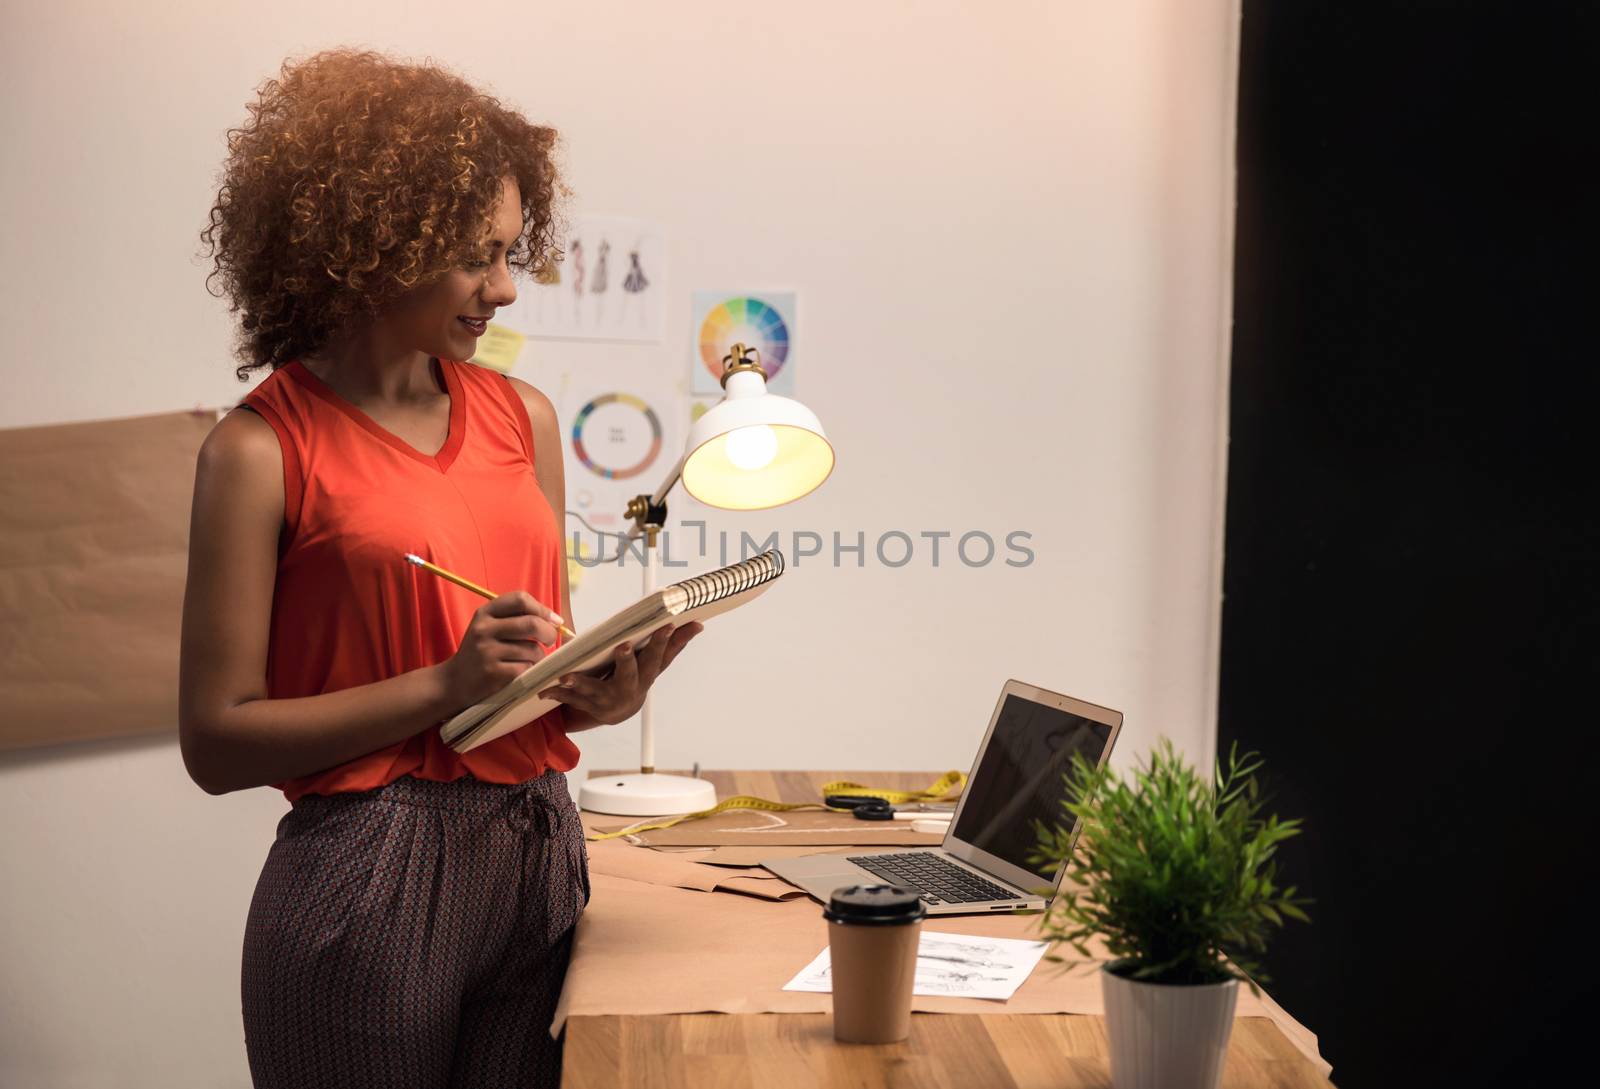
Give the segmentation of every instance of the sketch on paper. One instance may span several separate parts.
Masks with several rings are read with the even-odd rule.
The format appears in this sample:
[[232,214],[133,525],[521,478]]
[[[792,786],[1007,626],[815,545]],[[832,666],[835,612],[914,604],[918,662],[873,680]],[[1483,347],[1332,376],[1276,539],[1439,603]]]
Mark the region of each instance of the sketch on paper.
[[692,326],[694,339],[691,369],[691,393],[720,395],[723,360],[735,343],[757,348],[766,377],[769,392],[792,395],[795,381],[794,360],[795,320],[797,296],[794,292],[737,293],[699,290],[692,295]]
[[[530,280],[518,282],[518,301],[500,311],[496,322],[530,337],[660,342],[664,318],[661,284],[664,276],[665,246],[662,232],[655,225],[622,216],[574,216],[562,245],[563,259]],[[616,274],[619,254],[626,254],[626,267],[619,281]]]
[[[1049,947],[1045,942],[928,932],[920,935],[912,994],[1006,1000],[1011,998],[1037,965]],[[832,993],[830,952],[826,948],[782,989],[787,990]]]

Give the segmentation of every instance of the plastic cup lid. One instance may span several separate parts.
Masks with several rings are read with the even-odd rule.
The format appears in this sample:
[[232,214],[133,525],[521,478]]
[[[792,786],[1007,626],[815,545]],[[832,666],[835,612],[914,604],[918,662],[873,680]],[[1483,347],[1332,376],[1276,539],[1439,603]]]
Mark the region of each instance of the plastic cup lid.
[[874,925],[906,924],[920,920],[927,912],[917,892],[899,886],[883,885],[856,885],[835,890],[823,914],[825,919],[833,922]]

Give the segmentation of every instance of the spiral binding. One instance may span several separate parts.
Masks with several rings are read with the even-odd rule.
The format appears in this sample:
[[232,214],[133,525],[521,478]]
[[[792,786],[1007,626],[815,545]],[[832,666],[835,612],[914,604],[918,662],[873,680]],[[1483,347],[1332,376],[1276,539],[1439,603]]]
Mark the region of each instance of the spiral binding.
[[784,559],[781,551],[769,550],[760,555],[732,565],[678,582],[674,585],[687,593],[685,609],[692,609],[711,602],[718,601],[776,578],[784,570]]

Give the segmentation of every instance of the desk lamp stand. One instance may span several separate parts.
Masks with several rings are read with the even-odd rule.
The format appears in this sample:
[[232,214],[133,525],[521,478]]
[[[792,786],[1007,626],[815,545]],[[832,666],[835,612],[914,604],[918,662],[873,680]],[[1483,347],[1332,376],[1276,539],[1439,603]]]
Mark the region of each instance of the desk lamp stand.
[[[766,374],[756,349],[737,343],[723,360],[723,398],[694,422],[682,457],[654,495],[638,495],[629,502],[625,514],[634,524],[624,541],[643,539],[645,547],[643,586],[645,597],[656,591],[658,538],[666,523],[666,496],[682,480],[689,494],[713,507],[738,510],[764,509],[799,499],[819,486],[833,470],[834,454],[815,415],[798,402],[767,392]],[[579,804],[583,809],[606,814],[649,816],[695,812],[715,806],[717,798],[711,783],[695,778],[656,773],[651,693],[647,692],[641,710],[641,757],[639,773],[587,780],[580,789]]]
[[[659,773],[655,771],[653,704],[653,691],[647,691],[639,714],[641,737],[640,772],[633,774],[588,779],[580,788],[580,807],[588,811],[629,816],[648,816],[694,812],[709,808],[718,803],[714,786],[706,780]],[[646,597],[657,590],[658,536],[666,520],[665,494],[678,482],[676,471],[655,496],[639,495],[630,501],[625,515],[635,522],[627,540],[644,540],[643,593]]]

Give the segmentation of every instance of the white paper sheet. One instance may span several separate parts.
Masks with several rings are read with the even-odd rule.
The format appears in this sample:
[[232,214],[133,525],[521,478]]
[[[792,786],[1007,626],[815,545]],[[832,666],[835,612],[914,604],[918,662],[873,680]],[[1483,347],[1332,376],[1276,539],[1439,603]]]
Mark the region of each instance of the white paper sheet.
[[[1047,943],[1023,940],[924,932],[920,938],[913,994],[1007,1000],[1015,993],[1047,951]],[[782,989],[786,990],[831,993],[831,968],[829,950],[825,947],[822,952]]]
[[657,224],[627,217],[575,214],[562,241],[563,259],[542,281],[528,277],[517,281],[518,299],[499,313],[499,324],[530,337],[659,342],[663,334],[666,276],[664,235]]

